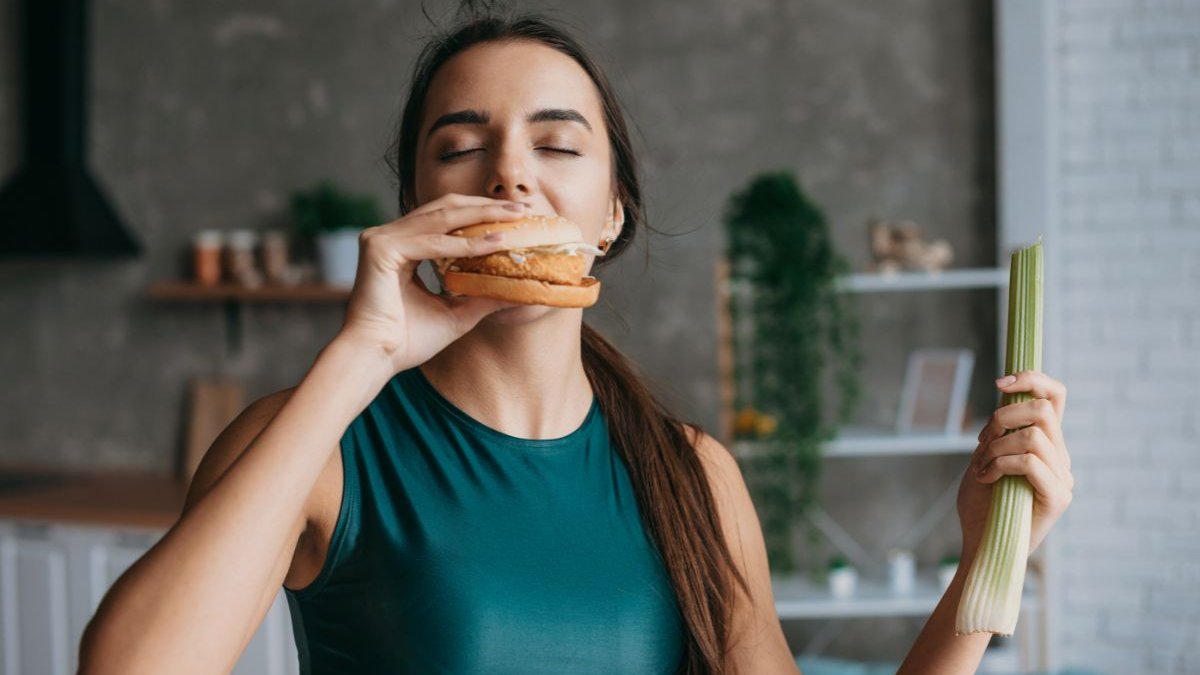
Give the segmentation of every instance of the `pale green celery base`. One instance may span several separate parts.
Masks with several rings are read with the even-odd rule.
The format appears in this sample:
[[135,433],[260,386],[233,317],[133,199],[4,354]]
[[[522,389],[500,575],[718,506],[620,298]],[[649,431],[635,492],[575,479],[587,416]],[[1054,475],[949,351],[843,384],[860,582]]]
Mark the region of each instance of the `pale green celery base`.
[[1013,635],[1018,618],[1031,536],[1033,489],[1025,477],[1008,475],[998,481],[993,491],[988,523],[967,578],[956,616],[956,633],[962,635],[978,632],[988,632],[1006,636]]

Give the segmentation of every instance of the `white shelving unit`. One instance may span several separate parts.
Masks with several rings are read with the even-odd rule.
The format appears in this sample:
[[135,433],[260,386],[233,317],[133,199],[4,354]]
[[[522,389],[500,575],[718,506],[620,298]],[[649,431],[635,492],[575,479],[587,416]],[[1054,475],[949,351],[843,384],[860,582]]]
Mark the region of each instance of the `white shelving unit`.
[[899,272],[892,274],[856,274],[839,277],[835,283],[835,287],[842,291],[861,292],[931,290],[947,289],[951,290],[1006,287],[1008,283],[1008,273],[1007,269],[987,268],[966,268],[932,272]]
[[[996,288],[999,363],[1003,363],[1007,324],[1007,263],[1013,250],[1042,238],[1046,246],[1045,308],[1042,370],[1054,376],[1065,347],[1060,337],[1062,318],[1058,309],[1059,272],[1057,191],[1059,154],[1056,133],[1058,122],[1057,43],[1053,29],[1056,3],[1040,3],[1023,0],[994,0],[995,26],[997,193],[996,252],[1004,267],[945,271],[940,273],[858,274],[838,278],[838,289],[848,292],[930,291]],[[989,649],[979,668],[980,673],[1032,670],[1053,671],[1060,667],[1057,651],[1059,597],[1057,587],[1060,545],[1052,533],[1032,558],[1016,634],[1003,649]],[[941,595],[927,578],[910,597],[894,598],[869,578],[860,579],[859,592],[854,599],[834,601],[824,589],[809,587],[800,579],[774,578],[778,614],[785,620],[824,619],[827,623],[809,646],[832,639],[841,623],[837,618],[928,615]],[[847,430],[824,449],[825,457],[853,458],[971,452],[975,438],[932,438],[900,437],[873,430]],[[839,547],[853,549],[857,543],[840,537],[825,514],[818,512],[818,521]],[[734,453],[754,453],[753,444],[734,444]],[[1011,642],[1020,642],[1020,660]],[[1037,651],[1036,666],[1028,652]]]
[[[813,585],[802,575],[772,577],[777,612],[781,620],[828,620],[807,645],[805,652],[817,653],[842,630],[840,619],[880,617],[929,616],[945,592],[937,581],[921,573],[911,593],[896,594],[887,587],[884,552],[894,546],[912,547],[926,536],[955,505],[960,475],[956,477],[911,527],[886,542],[874,542],[874,553],[857,541],[822,508],[813,508],[811,519],[818,528],[861,572],[854,597],[834,598],[828,588]],[[856,274],[839,277],[835,286],[842,292],[948,291],[995,288],[999,318],[999,363],[1003,363],[1007,310],[1008,267],[947,270],[939,273],[907,272],[892,274]],[[823,458],[854,459],[958,454],[969,455],[979,443],[974,433],[951,435],[932,433],[900,434],[888,429],[848,427],[822,449]],[[1041,581],[1031,564],[1021,608],[1023,625],[1018,625],[1019,646],[988,650],[991,661],[1031,663],[1033,632],[1030,628],[1030,614],[1043,610]],[[760,452],[762,444],[751,441],[735,441],[730,448],[737,458],[749,458]],[[987,417],[974,419],[968,429],[981,429]],[[1043,615],[1035,623],[1044,626]],[[1002,250],[1002,257],[1007,260],[1008,252]]]
[[[931,454],[958,454],[973,452],[978,438],[969,434],[951,435],[928,433],[899,434],[883,429],[849,427],[823,449],[823,456],[827,458],[855,457],[904,456]],[[731,450],[738,457],[754,457],[759,451],[759,444],[753,441],[735,441]],[[971,428],[981,428],[987,418],[980,418],[973,422]]]
[[[883,581],[875,579],[860,580],[854,598],[842,599],[833,597],[827,588],[814,585],[802,576],[776,576],[772,578],[777,610],[781,620],[797,619],[852,618],[894,616],[929,616],[942,596],[944,590],[934,579],[919,575],[911,593],[899,594],[892,592]],[[1027,589],[1022,605],[1023,609],[1036,608],[1038,600],[1037,594]]]

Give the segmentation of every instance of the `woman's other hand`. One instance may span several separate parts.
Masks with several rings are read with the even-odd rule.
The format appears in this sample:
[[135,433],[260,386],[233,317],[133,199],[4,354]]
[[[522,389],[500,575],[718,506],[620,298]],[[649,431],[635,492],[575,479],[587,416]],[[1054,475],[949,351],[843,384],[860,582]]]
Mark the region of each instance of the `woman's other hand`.
[[[989,512],[993,486],[1003,475],[1022,475],[1028,479],[1034,490],[1030,553],[1036,549],[1071,502],[1074,479],[1071,473],[1071,461],[1061,427],[1066,401],[1066,386],[1039,371],[1028,370],[1017,373],[1013,381],[1004,384],[1005,377],[996,382],[1003,393],[1028,392],[1035,398],[1029,401],[998,407],[980,433],[979,442],[960,485],[957,502],[963,537],[963,560],[974,556],[984,532]],[[1006,435],[1008,429],[1018,430]]]

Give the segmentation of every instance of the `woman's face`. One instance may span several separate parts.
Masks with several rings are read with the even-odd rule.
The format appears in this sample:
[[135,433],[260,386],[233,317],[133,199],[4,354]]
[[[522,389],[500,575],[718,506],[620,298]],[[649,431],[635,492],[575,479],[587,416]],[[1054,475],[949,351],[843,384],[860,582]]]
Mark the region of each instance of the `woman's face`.
[[618,229],[623,217],[612,186],[611,154],[599,93],[584,69],[570,57],[540,43],[524,40],[476,45],[450,59],[436,72],[427,94],[417,146],[414,207],[448,193],[484,196],[526,203],[526,213],[564,216],[581,226],[584,240],[594,244],[620,231],[607,222],[614,219]]

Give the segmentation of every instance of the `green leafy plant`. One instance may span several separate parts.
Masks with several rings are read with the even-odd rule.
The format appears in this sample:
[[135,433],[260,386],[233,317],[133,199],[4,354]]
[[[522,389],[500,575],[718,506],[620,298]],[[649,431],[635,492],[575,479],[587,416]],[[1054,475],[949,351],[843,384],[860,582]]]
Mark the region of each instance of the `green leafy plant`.
[[[825,215],[801,190],[793,173],[782,171],[761,174],[731,198],[725,217],[731,286],[737,289],[729,308],[734,327],[748,325],[749,331],[734,329],[735,379],[749,385],[736,387],[734,404],[739,413],[734,438],[754,441],[755,451],[741,463],[759,512],[773,569],[790,570],[796,566],[791,544],[793,524],[815,506],[822,446],[835,436],[837,427],[850,419],[860,397],[859,370],[863,359],[858,343],[859,328],[852,296],[836,290],[836,277],[847,272],[850,266],[833,248]],[[820,561],[815,557],[819,534],[811,523],[808,532],[810,571],[815,578],[821,576]],[[832,421],[826,411],[831,398],[824,383],[828,372],[840,394]]]
[[382,223],[377,200],[370,194],[353,194],[345,191],[330,181],[324,180],[307,189],[294,192],[291,197],[290,208],[293,222],[301,234],[311,236],[348,228],[361,228]]

